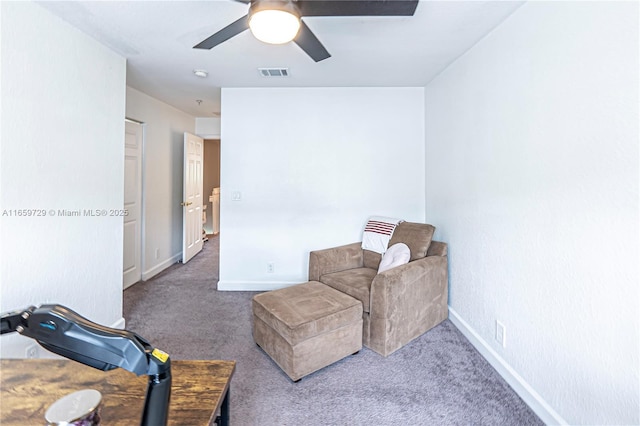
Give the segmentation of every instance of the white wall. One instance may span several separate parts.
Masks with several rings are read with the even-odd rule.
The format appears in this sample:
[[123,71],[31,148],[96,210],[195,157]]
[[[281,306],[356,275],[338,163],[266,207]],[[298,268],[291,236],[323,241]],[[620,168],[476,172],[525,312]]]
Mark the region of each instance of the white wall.
[[[359,241],[367,218],[371,215],[385,215],[418,222],[424,220],[424,105],[422,88],[284,88],[278,89],[222,89],[221,197],[220,276],[219,289],[243,290],[264,290],[307,281],[309,251]],[[275,273],[266,273],[268,261],[275,263]],[[233,192],[241,192],[241,201],[232,201]]]
[[[575,424],[639,424],[639,259],[638,2],[528,2],[426,87],[426,142],[427,220],[440,226],[435,235],[450,244],[450,302],[452,319],[511,381],[546,421]],[[507,336],[505,349],[494,340],[496,319],[506,324]]]
[[[125,60],[39,6],[29,2],[1,2],[1,144],[0,149],[1,175],[0,207],[1,241],[0,269],[1,289],[0,308],[2,312],[44,303],[60,303],[101,324],[122,326],[122,295],[123,223],[121,217],[60,217],[58,210],[95,209],[121,209],[123,201],[125,84]],[[24,357],[25,347],[34,341],[15,334],[1,338],[1,357]],[[14,209],[37,209],[46,211],[46,217],[12,217]]]
[[143,279],[147,280],[182,258],[182,215],[183,209],[180,205],[183,193],[183,148],[184,132],[195,133],[195,118],[171,106],[130,87],[126,87],[126,116],[144,123],[143,186],[144,208]]

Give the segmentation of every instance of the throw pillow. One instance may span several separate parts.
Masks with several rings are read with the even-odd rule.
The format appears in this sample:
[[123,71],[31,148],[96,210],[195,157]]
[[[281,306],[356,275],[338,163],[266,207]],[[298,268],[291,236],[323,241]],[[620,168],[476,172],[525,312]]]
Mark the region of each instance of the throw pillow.
[[406,244],[402,243],[397,243],[392,246],[387,250],[383,256],[378,269],[378,273],[380,273],[398,266],[408,263],[410,258],[410,249]]
[[432,225],[426,224],[406,222],[401,222],[396,228],[389,243],[391,245],[398,243],[404,243],[410,248],[411,254],[411,261],[418,259],[424,258],[427,254],[435,229]]

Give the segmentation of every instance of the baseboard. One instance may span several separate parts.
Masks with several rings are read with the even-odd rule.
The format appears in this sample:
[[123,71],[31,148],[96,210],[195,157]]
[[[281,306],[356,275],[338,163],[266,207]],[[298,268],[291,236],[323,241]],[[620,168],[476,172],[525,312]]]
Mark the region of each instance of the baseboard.
[[125,329],[125,320],[123,317],[121,318],[111,325],[111,328],[121,329]]
[[455,310],[449,307],[449,319],[500,375],[536,414],[546,425],[569,425],[536,391],[477,333]]
[[218,281],[217,290],[222,291],[269,291],[292,286],[301,283],[300,281],[292,282],[285,282],[279,281],[275,282],[269,281],[222,281]]
[[179,253],[146,271],[142,275],[142,280],[145,282],[174,264],[181,260],[182,256],[182,253]]

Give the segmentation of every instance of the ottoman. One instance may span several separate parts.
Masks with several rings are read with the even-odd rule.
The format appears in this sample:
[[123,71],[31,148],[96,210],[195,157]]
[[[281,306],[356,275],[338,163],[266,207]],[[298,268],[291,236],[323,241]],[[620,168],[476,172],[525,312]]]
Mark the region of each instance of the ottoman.
[[259,294],[253,297],[252,303],[253,313],[253,335],[255,341],[294,382],[307,375],[359,351],[362,347],[362,305],[360,301],[317,281],[312,281],[303,284]]

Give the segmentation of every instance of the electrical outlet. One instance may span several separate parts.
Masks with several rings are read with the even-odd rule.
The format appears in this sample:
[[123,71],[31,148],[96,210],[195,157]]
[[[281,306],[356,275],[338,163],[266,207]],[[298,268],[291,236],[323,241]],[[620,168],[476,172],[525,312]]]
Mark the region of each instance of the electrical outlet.
[[502,346],[504,349],[506,346],[506,329],[505,325],[500,322],[501,321],[496,320],[496,331],[495,338]]
[[38,358],[38,345],[36,344],[32,344],[26,347],[25,354],[26,358],[31,359]]
[[267,273],[274,273],[275,271],[275,266],[274,262],[268,262],[267,265]]

